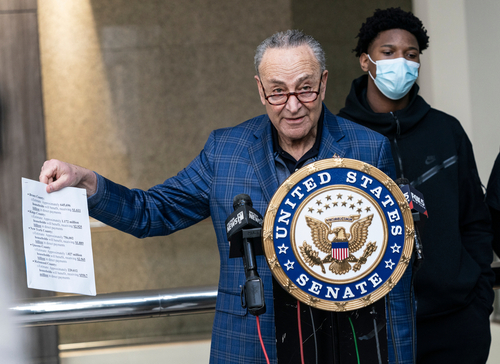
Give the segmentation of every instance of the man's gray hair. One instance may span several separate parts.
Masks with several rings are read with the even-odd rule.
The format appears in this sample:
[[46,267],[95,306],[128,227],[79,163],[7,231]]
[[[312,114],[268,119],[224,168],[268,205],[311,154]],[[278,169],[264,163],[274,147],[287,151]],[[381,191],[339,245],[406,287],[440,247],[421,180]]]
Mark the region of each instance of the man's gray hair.
[[259,72],[259,67],[265,52],[269,48],[292,48],[307,44],[313,52],[320,66],[321,75],[326,68],[326,59],[324,51],[318,41],[317,41],[311,36],[305,34],[301,31],[297,30],[288,30],[284,32],[278,32],[266,39],[257,47],[254,59],[254,63],[257,75],[260,77]]

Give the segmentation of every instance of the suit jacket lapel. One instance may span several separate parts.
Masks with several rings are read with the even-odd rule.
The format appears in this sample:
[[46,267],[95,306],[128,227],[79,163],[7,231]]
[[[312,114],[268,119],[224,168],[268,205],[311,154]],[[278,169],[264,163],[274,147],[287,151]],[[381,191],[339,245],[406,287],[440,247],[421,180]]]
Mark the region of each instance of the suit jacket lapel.
[[269,121],[262,128],[254,133],[255,141],[249,148],[249,154],[254,170],[267,202],[269,202],[277,189],[278,189],[279,185],[276,173],[274,155],[272,144],[272,135]]
[[345,149],[341,146],[340,142],[345,136],[343,131],[339,126],[335,116],[329,112],[325,105],[323,105],[324,114],[324,121],[322,137],[318,158],[321,159],[332,158],[335,154],[340,157],[344,157],[346,153]]

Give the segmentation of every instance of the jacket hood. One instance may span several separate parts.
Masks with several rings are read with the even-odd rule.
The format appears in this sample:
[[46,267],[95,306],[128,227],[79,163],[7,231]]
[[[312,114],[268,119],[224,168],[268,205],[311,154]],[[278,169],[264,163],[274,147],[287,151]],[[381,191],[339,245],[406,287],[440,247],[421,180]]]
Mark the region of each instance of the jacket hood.
[[410,100],[409,104],[406,108],[390,113],[376,113],[371,110],[366,99],[366,93],[368,81],[368,75],[363,75],[352,82],[351,90],[346,99],[345,107],[340,110],[339,116],[349,119],[378,132],[386,136],[391,136],[397,134],[396,116],[400,123],[400,129],[399,134],[404,134],[413,128],[429,111],[431,107],[427,104],[423,98],[418,95],[419,86],[415,83],[410,92]]

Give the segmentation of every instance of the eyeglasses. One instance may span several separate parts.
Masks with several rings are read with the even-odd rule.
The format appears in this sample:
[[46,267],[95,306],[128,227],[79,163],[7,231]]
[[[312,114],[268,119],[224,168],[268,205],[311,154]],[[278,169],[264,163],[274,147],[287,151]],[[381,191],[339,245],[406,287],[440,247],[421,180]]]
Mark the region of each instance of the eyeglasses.
[[286,104],[290,96],[294,96],[302,103],[309,103],[314,101],[317,99],[320,92],[321,84],[321,79],[318,87],[318,91],[305,91],[293,92],[274,94],[267,96],[263,85],[261,81],[259,80],[261,84],[263,91],[265,99],[272,105],[276,106]]

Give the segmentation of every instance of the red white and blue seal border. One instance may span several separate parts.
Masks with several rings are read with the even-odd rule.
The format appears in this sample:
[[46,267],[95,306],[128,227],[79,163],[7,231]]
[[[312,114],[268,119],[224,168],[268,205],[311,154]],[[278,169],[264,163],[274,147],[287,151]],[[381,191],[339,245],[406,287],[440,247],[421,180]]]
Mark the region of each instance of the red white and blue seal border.
[[[384,173],[375,167],[360,161],[346,158],[333,158],[322,160],[309,164],[293,174],[280,186],[271,200],[264,217],[263,232],[263,246],[266,259],[274,277],[287,292],[305,304],[328,311],[348,311],[365,307],[380,299],[390,292],[402,276],[410,262],[413,248],[414,230],[412,215],[405,197],[397,185]],[[351,279],[338,283],[331,279],[322,279],[317,274],[311,275],[302,263],[291,237],[294,235],[291,229],[296,225],[292,223],[295,212],[300,210],[301,203],[320,190],[336,189],[340,185],[369,196],[379,205],[387,236],[382,239],[385,250],[378,260],[378,264],[360,276],[359,280]]]

